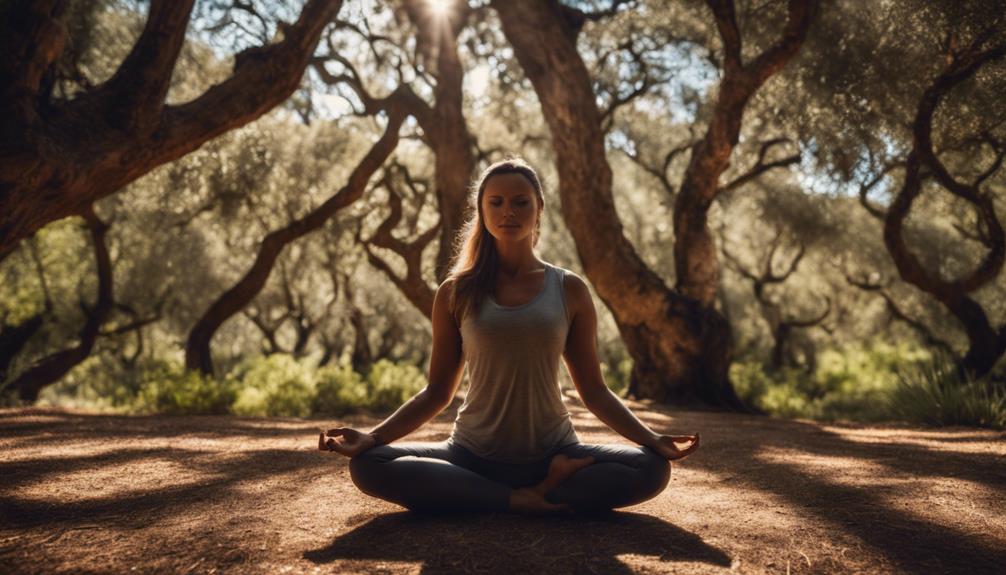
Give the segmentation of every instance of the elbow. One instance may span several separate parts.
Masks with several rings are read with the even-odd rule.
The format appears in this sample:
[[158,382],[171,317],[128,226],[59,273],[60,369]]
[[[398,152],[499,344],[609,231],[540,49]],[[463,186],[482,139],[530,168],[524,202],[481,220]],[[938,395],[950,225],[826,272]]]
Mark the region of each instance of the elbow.
[[581,392],[580,396],[584,406],[590,411],[596,415],[599,410],[603,410],[609,403],[609,401],[613,396],[607,387],[602,385],[602,386],[588,392]]
[[437,414],[447,408],[453,401],[453,394],[437,393],[427,388],[424,392],[425,398],[428,403],[436,408]]

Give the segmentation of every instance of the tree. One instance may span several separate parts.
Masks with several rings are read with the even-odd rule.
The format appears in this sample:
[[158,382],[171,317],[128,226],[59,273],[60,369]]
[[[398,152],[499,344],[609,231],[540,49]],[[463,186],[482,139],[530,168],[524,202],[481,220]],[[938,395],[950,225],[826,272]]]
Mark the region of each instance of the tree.
[[[968,348],[960,364],[961,369],[979,377],[988,374],[1006,350],[1006,325],[995,329],[982,305],[971,296],[999,275],[1006,259],[1006,235],[996,211],[994,192],[984,184],[1001,169],[1006,153],[1006,138],[995,127],[983,131],[967,143],[970,157],[982,158],[982,152],[991,153],[990,165],[977,169],[969,181],[964,174],[953,174],[935,150],[932,136],[934,115],[939,105],[958,86],[973,79],[982,68],[1006,57],[1006,42],[1001,22],[996,23],[977,34],[969,45],[959,49],[954,46],[958,38],[952,35],[946,65],[926,88],[919,100],[912,128],[912,147],[905,162],[903,183],[886,211],[883,236],[885,244],[902,279],[935,298],[959,321],[968,338]],[[978,266],[962,277],[951,280],[944,279],[938,272],[927,269],[909,247],[905,237],[905,222],[930,177],[933,183],[971,206],[976,216],[976,230],[972,235],[987,251]]]
[[361,160],[350,175],[346,184],[336,193],[305,215],[276,230],[269,232],[259,245],[255,260],[243,277],[229,289],[215,300],[194,325],[189,333],[185,350],[186,367],[212,376],[214,372],[210,343],[217,330],[222,324],[247,306],[249,302],[257,296],[265,284],[279,255],[287,245],[304,236],[319,229],[340,210],[358,200],[364,193],[370,179],[393,152],[398,143],[399,131],[407,115],[401,105],[402,91],[398,90],[385,99],[373,102],[371,112],[376,115],[380,111],[386,112],[388,119],[384,133]]
[[66,48],[67,30],[62,20],[70,3],[53,0],[17,0],[0,7],[0,17],[5,24],[0,37],[0,114],[4,119],[0,130],[0,261],[23,240],[45,224],[76,213],[155,168],[191,152],[218,135],[252,121],[287,98],[295,90],[322,33],[341,7],[341,0],[308,0],[295,23],[282,26],[281,41],[247,49],[236,55],[233,76],[189,102],[169,105],[164,102],[193,8],[193,0],[151,0],[146,26],[128,55],[108,81],[70,96],[56,95],[53,65]]
[[[777,228],[768,251],[762,260],[759,271],[753,271],[737,256],[728,249],[725,243],[721,245],[721,250],[729,267],[752,283],[752,291],[759,306],[762,316],[769,328],[773,341],[769,364],[774,370],[778,370],[789,364],[794,364],[791,342],[795,329],[805,329],[821,324],[831,311],[831,301],[826,297],[823,311],[799,319],[786,313],[782,305],[767,293],[766,287],[783,284],[795,273],[806,252],[805,243],[799,242],[794,255],[781,273],[777,272],[776,255],[782,246],[783,230]],[[814,363],[813,353],[808,352],[807,365],[808,371],[813,371]]]
[[717,255],[706,223],[707,211],[721,188],[719,181],[737,141],[745,105],[761,85],[795,55],[806,36],[817,2],[789,1],[786,24],[780,38],[748,63],[741,61],[741,40],[732,1],[709,1],[724,48],[724,74],[705,136],[695,147],[674,207],[676,287],[673,291],[647,267],[624,236],[612,199],[612,175],[605,154],[602,114],[598,111],[590,77],[576,48],[577,35],[590,15],[555,2],[492,1],[521,65],[535,88],[552,136],[559,176],[564,220],[574,238],[586,274],[614,316],[627,347],[635,362],[630,391],[638,396],[667,401],[698,401],[739,408],[741,404],[729,382],[730,328],[724,317],[713,307],[718,279]]
[[79,333],[77,343],[68,348],[46,356],[19,375],[8,385],[16,390],[21,400],[30,403],[35,401],[43,388],[56,382],[77,365],[87,358],[99,336],[102,327],[114,306],[112,268],[111,258],[104,240],[109,226],[96,215],[92,206],[88,206],[81,214],[89,232],[94,251],[98,280],[97,297],[93,306],[80,305],[85,311],[86,320]]
[[[402,104],[422,129],[421,140],[434,154],[433,185],[439,216],[439,233],[432,227],[410,243],[392,237],[391,233],[401,216],[396,207],[396,192],[393,181],[384,179],[392,202],[392,213],[369,242],[398,254],[406,264],[406,277],[401,277],[376,253],[368,249],[368,261],[388,277],[417,309],[430,319],[435,290],[424,277],[422,253],[428,243],[439,236],[433,275],[439,283],[449,271],[455,240],[464,222],[469,186],[475,167],[474,140],[469,132],[463,111],[463,92],[464,68],[459,54],[458,37],[473,12],[465,0],[454,0],[441,11],[434,11],[424,0],[405,0],[401,9],[415,28],[414,52],[403,59],[411,62],[411,72],[432,88],[432,105],[406,83],[401,83]],[[314,58],[314,69],[328,86],[348,85],[366,108],[372,106],[375,100],[358,70],[349,59],[341,56],[330,35],[327,43],[329,52]],[[340,22],[340,27],[355,31],[376,55],[380,45],[390,43],[389,38],[347,22]],[[343,74],[333,74],[325,65],[333,61],[342,66]],[[398,58],[395,71],[400,81],[404,76],[402,58]],[[389,55],[381,54],[380,61],[393,60]],[[395,51],[403,50],[402,46],[396,46]]]

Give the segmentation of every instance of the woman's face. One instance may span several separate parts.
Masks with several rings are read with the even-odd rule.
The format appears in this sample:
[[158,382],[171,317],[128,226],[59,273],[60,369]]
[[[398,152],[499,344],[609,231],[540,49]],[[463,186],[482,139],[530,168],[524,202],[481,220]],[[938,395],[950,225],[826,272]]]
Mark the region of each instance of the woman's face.
[[507,173],[490,176],[483,192],[481,208],[485,225],[491,235],[499,241],[513,242],[532,238],[539,218],[541,209],[533,186],[523,175],[516,173]]

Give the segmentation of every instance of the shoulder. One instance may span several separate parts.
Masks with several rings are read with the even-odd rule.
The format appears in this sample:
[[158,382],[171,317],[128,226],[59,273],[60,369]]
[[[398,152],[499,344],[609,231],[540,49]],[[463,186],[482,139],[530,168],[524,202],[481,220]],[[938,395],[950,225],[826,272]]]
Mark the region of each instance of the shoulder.
[[447,278],[441,282],[437,289],[436,294],[441,297],[449,297],[454,292],[455,286],[457,282],[456,278]]
[[434,315],[441,313],[446,313],[452,316],[451,308],[453,304],[453,296],[456,283],[456,279],[452,278],[443,280],[437,289],[434,298]]
[[457,284],[457,278],[446,278],[438,287],[434,296],[433,309],[433,319],[435,323],[438,322],[446,324],[448,321],[456,327],[459,327],[461,322],[456,309],[457,303],[454,296]]
[[592,307],[592,301],[590,291],[587,282],[579,275],[574,272],[561,268],[557,268],[562,271],[563,277],[563,288],[567,306],[572,313],[588,306]]

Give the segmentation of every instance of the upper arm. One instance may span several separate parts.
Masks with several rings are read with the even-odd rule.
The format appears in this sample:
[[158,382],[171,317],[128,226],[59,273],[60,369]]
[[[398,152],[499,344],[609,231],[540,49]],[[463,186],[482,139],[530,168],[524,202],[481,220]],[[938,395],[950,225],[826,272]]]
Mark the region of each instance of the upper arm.
[[447,404],[453,399],[460,381],[463,364],[462,340],[460,330],[450,309],[449,302],[453,286],[451,280],[445,280],[439,287],[436,293],[433,306],[432,317],[433,340],[427,389],[431,395]]
[[585,404],[598,394],[607,390],[600,369],[596,346],[597,324],[597,316],[589,289],[585,281],[576,274],[567,273],[564,286],[568,313],[571,317],[571,323],[563,356],[577,391]]

